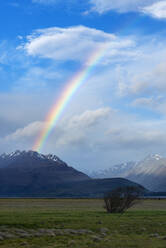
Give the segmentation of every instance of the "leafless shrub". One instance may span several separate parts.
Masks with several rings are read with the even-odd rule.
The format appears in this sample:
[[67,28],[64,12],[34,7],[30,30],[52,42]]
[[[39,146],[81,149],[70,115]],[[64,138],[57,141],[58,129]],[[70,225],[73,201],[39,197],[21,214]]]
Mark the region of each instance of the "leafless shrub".
[[108,213],[123,213],[128,209],[137,203],[138,200],[141,194],[141,192],[139,188],[138,187],[128,186],[126,187],[120,187],[108,193],[104,196],[105,207]]

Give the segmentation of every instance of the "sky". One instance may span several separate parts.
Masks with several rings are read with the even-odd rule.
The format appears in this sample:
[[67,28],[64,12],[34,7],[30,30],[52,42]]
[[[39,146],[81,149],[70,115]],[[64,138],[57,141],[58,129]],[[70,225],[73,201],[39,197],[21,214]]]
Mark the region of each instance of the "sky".
[[[73,78],[80,72],[82,67],[86,65],[89,69],[88,75],[70,99],[59,119],[42,145],[41,152],[45,154],[52,153],[58,156],[72,166],[78,169],[86,171],[105,169],[119,163],[139,160],[152,153],[156,153],[166,156],[166,48],[166,0],[2,0],[0,4],[1,13],[0,18],[0,153],[21,150],[31,150],[43,129],[47,124],[47,116]],[[99,58],[89,65],[88,62],[95,54]]]

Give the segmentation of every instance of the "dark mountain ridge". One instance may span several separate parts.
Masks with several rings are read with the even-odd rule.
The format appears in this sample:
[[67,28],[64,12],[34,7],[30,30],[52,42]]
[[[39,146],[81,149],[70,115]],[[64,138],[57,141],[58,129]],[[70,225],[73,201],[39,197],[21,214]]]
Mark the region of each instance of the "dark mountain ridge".
[[41,196],[64,197],[97,197],[101,196],[105,193],[117,187],[122,186],[136,186],[143,190],[145,190],[141,186],[128,180],[119,178],[113,179],[104,179],[94,180],[85,174],[69,166],[55,155],[44,155],[37,152],[31,151],[16,151],[9,154],[2,154],[0,157],[0,196],[7,196],[11,197],[24,196]]

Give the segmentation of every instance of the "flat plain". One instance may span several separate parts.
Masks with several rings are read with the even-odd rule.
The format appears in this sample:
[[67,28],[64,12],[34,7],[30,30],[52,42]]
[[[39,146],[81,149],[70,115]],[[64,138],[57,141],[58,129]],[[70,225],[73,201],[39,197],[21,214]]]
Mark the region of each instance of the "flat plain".
[[107,214],[104,208],[104,202],[100,199],[0,199],[0,247],[5,248],[19,248],[23,247],[32,248],[87,248],[126,248],[130,247],[137,248],[166,248],[166,200],[142,200],[135,206],[124,214]]

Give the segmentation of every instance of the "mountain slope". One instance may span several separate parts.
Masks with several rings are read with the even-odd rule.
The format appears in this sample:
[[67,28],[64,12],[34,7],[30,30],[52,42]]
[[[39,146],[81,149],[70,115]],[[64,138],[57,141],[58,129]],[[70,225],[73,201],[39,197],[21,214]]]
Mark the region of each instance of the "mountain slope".
[[43,189],[46,187],[52,187],[56,184],[65,182],[69,182],[87,180],[91,180],[88,176],[81,172],[80,172],[69,166],[57,157],[52,155],[43,155],[36,152],[31,151],[25,152],[16,151],[16,152],[9,154],[3,154],[0,158],[0,162],[1,167],[0,172],[0,193],[14,191],[19,191],[19,189],[26,191],[26,189],[30,188],[34,185],[36,185],[32,188]]
[[109,178],[105,179],[96,179],[85,181],[77,182],[66,184],[64,184],[62,188],[60,185],[61,190],[57,192],[56,193],[57,196],[62,197],[91,197],[89,198],[98,197],[103,197],[104,195],[105,194],[119,187],[122,187],[131,186],[139,188],[139,190],[143,192],[143,193],[147,193],[147,191],[145,188],[138,184],[126,179],[120,178]]
[[109,169],[97,172],[89,173],[88,173],[91,177],[95,178],[122,177],[131,180],[140,184],[152,191],[157,191],[166,192],[166,158],[159,156],[161,155],[155,154],[151,154],[144,159],[138,162],[134,162],[122,163],[123,164],[113,166]]
[[160,156],[157,154],[153,155],[150,155],[143,160],[136,164],[138,165],[135,167],[123,176],[131,180],[133,180],[143,185],[149,189],[155,191],[165,191],[166,193],[166,158],[164,158]]
[[124,163],[115,165],[112,167],[105,170],[93,171],[90,173],[88,173],[89,176],[93,178],[109,178],[120,177],[124,177],[125,174],[129,171],[135,167],[136,163],[137,162],[126,162],[128,163]]
[[[70,167],[64,162],[54,155],[46,155],[40,154],[36,152],[30,151],[26,152],[26,151],[21,152],[17,151],[10,154],[3,154],[0,158],[0,196],[7,196],[11,197],[22,196],[43,196],[66,197],[98,197],[109,191],[110,191],[116,187],[129,185],[142,187],[134,183],[125,179],[116,178],[118,179],[94,180],[92,179],[85,174],[74,169],[75,168]],[[144,190],[143,188],[140,189]]]

